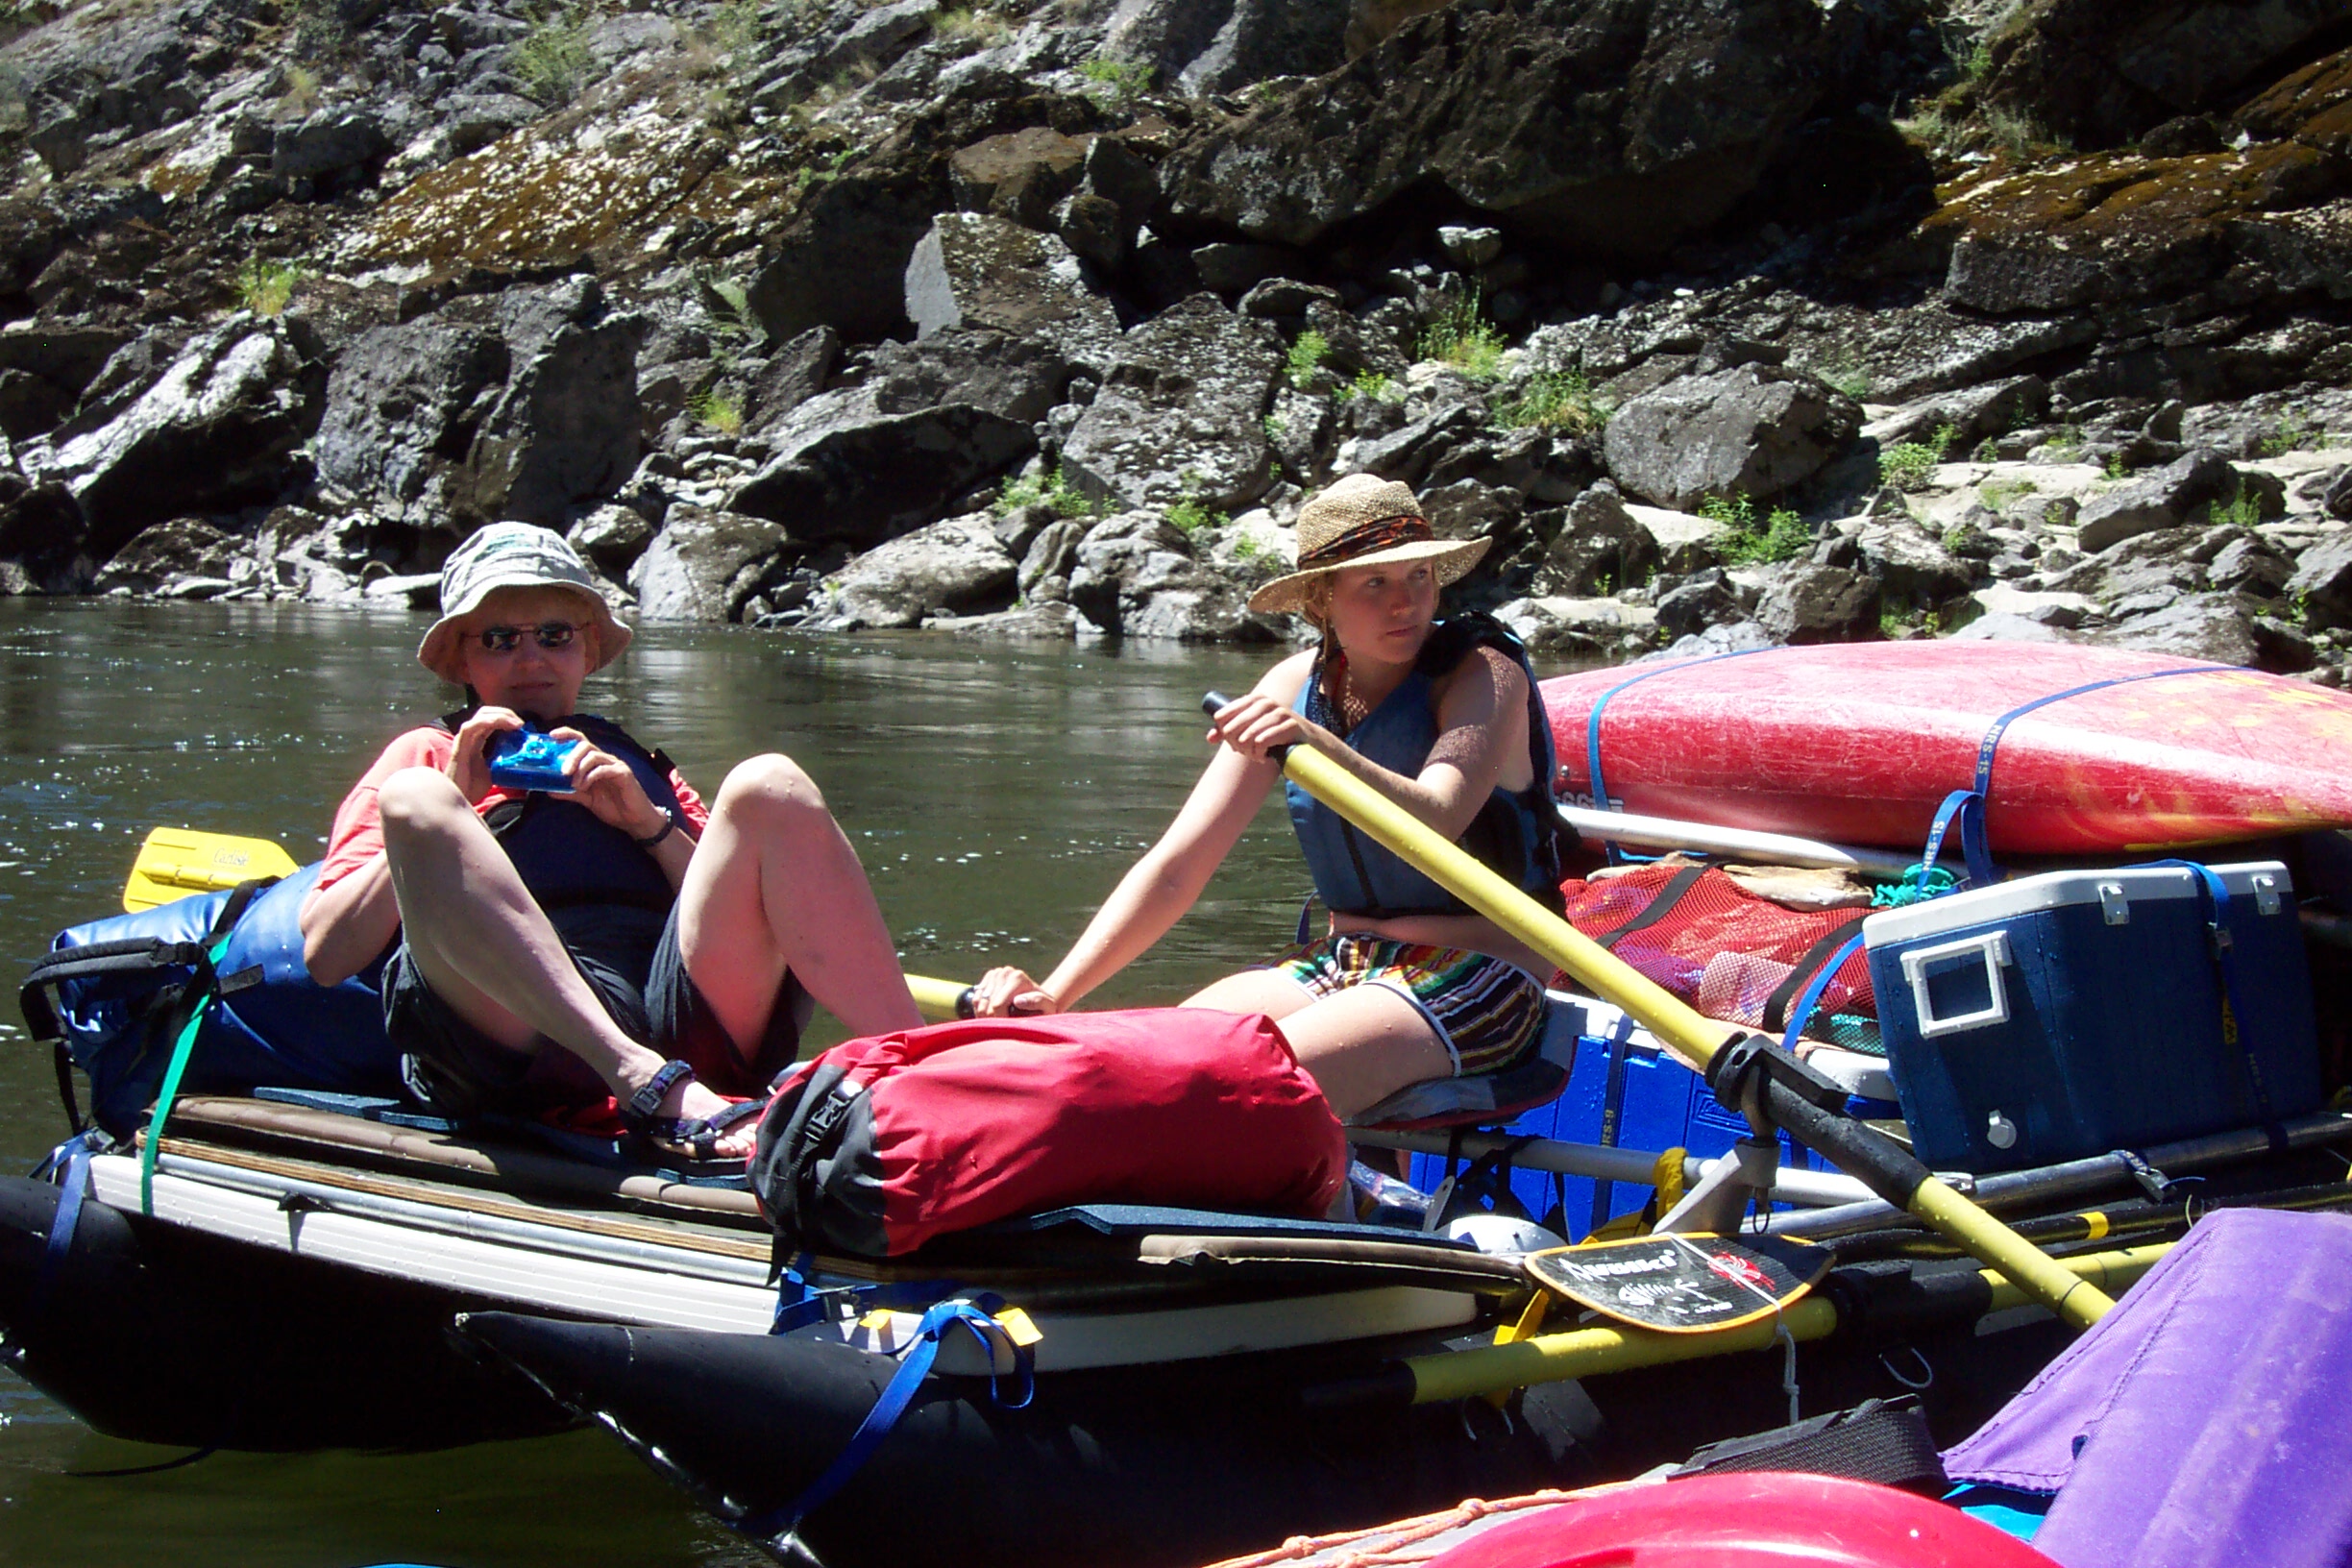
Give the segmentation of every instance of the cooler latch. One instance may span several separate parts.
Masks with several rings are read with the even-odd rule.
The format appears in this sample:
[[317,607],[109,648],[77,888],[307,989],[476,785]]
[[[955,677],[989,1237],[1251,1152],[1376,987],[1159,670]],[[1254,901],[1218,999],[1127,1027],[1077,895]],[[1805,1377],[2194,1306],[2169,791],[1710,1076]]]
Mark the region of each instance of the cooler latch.
[[2278,877],[2268,874],[2258,874],[2251,878],[2258,916],[2268,917],[2277,914],[2281,906],[2281,896]]
[[2109,882],[2098,884],[2097,890],[2104,922],[2109,925],[2121,925],[2129,923],[2130,914],[2128,899],[2121,884]]

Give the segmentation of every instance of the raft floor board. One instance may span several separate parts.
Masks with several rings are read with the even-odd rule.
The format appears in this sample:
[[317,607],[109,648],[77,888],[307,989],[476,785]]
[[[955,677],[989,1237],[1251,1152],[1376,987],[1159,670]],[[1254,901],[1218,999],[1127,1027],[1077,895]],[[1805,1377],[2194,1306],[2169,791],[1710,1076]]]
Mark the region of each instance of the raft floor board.
[[[598,1227],[512,1199],[489,1200],[475,1192],[432,1194],[467,1202],[420,1201],[413,1185],[322,1170],[301,1179],[249,1156],[234,1164],[175,1152],[167,1139],[154,1181],[154,1217],[222,1238],[442,1288],[455,1294],[603,1321],[755,1335],[767,1334],[775,1309],[764,1243],[720,1234],[694,1238],[693,1246],[658,1237],[646,1223],[600,1216]],[[1423,1333],[1466,1325],[1479,1310],[1469,1291],[1385,1283],[1361,1288],[1115,1311],[1031,1309],[1041,1333],[1037,1366],[1047,1372],[1204,1358]],[[98,1200],[130,1213],[139,1211],[137,1161],[113,1154],[91,1161],[93,1191]],[[989,1370],[976,1344],[958,1336],[942,1347],[941,1370],[980,1376]]]

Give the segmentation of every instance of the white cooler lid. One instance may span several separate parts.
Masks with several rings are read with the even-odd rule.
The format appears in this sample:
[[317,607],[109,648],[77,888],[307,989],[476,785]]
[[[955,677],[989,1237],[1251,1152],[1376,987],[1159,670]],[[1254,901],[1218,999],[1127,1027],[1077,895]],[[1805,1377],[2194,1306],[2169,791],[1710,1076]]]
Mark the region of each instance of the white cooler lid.
[[[1874,948],[1943,934],[1953,929],[2010,920],[2050,910],[2100,902],[2107,889],[2119,888],[2128,903],[2196,897],[2197,881],[2185,867],[2155,867],[2055,871],[2033,875],[1870,915],[1862,924],[1866,948]],[[2272,893],[2291,906],[2292,886],[2283,863],[2270,861],[2213,866],[2234,900]]]

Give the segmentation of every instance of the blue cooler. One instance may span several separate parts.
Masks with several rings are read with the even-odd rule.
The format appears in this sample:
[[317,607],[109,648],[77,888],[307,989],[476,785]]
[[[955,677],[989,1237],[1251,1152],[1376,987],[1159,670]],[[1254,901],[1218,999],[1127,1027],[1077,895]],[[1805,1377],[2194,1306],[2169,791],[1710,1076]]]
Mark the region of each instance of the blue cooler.
[[2225,1033],[2222,977],[2200,877],[2182,866],[2043,873],[1869,917],[1863,927],[1883,1038],[1915,1153],[1929,1167],[1982,1172],[2017,1169],[2264,1123],[2256,1075],[2276,1119],[2314,1112],[2322,1100],[2312,995],[2295,901],[2283,865],[2266,862],[2214,868],[2228,891],[2226,929],[2241,1027]]

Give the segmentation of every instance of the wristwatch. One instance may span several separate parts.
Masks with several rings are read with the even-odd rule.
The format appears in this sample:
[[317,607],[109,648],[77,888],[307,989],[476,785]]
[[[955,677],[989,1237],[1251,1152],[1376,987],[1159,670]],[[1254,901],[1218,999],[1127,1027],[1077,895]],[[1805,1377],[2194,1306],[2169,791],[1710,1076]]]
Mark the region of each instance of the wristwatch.
[[672,834],[679,826],[679,816],[675,808],[663,807],[659,808],[665,820],[663,826],[653,834],[643,838],[632,838],[632,842],[639,847],[649,849],[657,845]]

